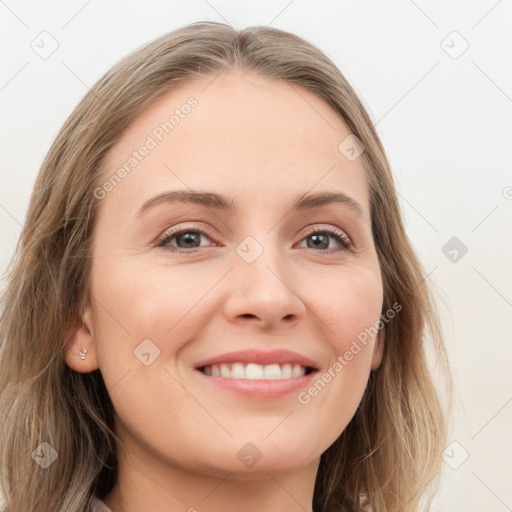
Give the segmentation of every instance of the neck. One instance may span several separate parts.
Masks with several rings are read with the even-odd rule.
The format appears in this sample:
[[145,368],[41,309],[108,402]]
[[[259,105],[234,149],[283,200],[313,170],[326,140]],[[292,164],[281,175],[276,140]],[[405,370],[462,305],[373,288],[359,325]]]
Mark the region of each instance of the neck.
[[[117,482],[111,491],[102,501],[114,512],[138,512],[149,509],[153,512],[216,512],[220,510],[224,512],[258,512],[264,511],[311,512],[316,474],[318,469],[319,458],[308,465],[285,473],[274,471],[261,465],[261,470],[248,473],[205,471],[195,471],[191,468],[186,468],[170,464],[166,461],[131,456],[127,458],[119,452],[119,473]],[[138,462],[130,465],[129,460]]]

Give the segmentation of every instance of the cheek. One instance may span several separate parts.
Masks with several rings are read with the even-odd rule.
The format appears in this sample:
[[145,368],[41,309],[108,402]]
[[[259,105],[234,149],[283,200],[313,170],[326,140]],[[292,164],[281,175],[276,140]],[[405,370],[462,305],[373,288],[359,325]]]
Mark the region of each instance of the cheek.
[[316,308],[314,312],[323,322],[325,338],[330,348],[329,360],[319,373],[312,385],[299,395],[298,402],[308,407],[317,408],[316,419],[323,418],[325,432],[331,432],[333,440],[344,429],[356,411],[367,385],[371,367],[371,361],[383,300],[380,273],[353,269],[354,271],[340,271],[339,279],[332,279],[324,287],[324,293],[316,298]]
[[[329,275],[322,279],[315,279],[315,287],[318,291],[313,298],[311,306],[315,308],[315,312],[323,320],[327,335],[338,354],[342,353],[350,347],[352,340],[356,339],[358,335],[377,323],[381,313],[383,301],[383,291],[380,273],[378,269],[362,268],[343,268],[335,275]],[[319,286],[322,281],[324,286]]]
[[194,270],[176,266],[171,268],[127,261],[123,265],[123,260],[119,259],[116,264],[99,266],[93,277],[93,289],[102,307],[96,308],[101,318],[99,324],[125,334],[130,333],[135,337],[140,337],[160,339],[170,336],[170,332],[177,328],[184,319],[186,323],[193,312],[194,305],[198,304],[206,291],[215,284],[215,275],[211,276],[197,266]]
[[[197,266],[169,266],[141,263],[118,258],[114,263],[113,259],[99,264],[92,276],[92,293],[95,298],[94,317],[99,363],[108,390],[115,386],[123,379],[123,386],[131,386],[131,382],[139,381],[139,386],[134,392],[134,397],[140,389],[167,389],[177,397],[180,393],[180,388],[164,370],[166,366],[174,374],[178,370],[175,365],[180,360],[182,351],[190,339],[198,336],[219,304],[211,301],[208,291],[214,288],[219,279],[217,271]],[[150,404],[148,397],[141,396],[142,403]]]
[[[204,294],[208,279],[200,273],[177,267],[171,269],[143,264],[117,258],[98,264],[92,275],[92,293],[95,299],[94,316],[97,344],[102,374],[116,410],[125,419],[135,419],[145,413],[154,415],[156,410],[165,422],[165,416],[172,413],[161,408],[160,402],[165,396],[174,403],[180,403],[180,413],[193,406],[187,394],[163,369],[169,355],[174,358],[191,332],[191,322],[197,323],[194,308]],[[147,390],[160,390],[156,394]]]

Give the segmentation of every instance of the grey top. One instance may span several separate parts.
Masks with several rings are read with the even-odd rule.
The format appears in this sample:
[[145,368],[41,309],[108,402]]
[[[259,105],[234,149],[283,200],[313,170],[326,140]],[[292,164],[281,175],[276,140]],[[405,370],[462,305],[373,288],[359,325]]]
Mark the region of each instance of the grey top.
[[105,505],[101,500],[94,496],[91,505],[91,512],[112,512],[110,508]]

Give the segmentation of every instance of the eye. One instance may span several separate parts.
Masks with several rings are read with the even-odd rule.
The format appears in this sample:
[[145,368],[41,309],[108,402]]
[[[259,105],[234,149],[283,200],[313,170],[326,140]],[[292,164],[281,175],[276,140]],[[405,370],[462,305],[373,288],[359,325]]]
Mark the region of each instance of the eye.
[[340,229],[329,226],[321,229],[317,227],[313,227],[307,234],[303,240],[312,239],[311,243],[306,244],[308,248],[319,248],[324,250],[329,248],[329,238],[334,238],[342,247],[328,252],[349,251],[352,249],[352,242],[344,232]]
[[[157,247],[163,247],[172,251],[179,252],[195,252],[198,248],[197,244],[200,244],[201,236],[203,236],[210,239],[209,235],[204,231],[196,228],[183,228],[175,230],[166,233],[161,241],[157,243]],[[170,242],[176,239],[177,247]]]

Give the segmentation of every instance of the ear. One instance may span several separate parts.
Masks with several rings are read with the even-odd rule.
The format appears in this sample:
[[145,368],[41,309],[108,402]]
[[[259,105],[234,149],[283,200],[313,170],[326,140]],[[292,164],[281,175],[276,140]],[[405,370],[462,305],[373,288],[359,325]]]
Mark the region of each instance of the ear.
[[371,370],[376,370],[380,366],[383,356],[384,351],[385,327],[379,330],[374,346],[373,351],[371,365]]
[[[80,319],[74,318],[69,321],[66,331],[66,343],[64,349],[64,359],[67,365],[72,369],[81,373],[87,373],[99,368],[97,357],[97,353],[94,338],[94,333],[92,321],[92,312],[89,305]],[[83,360],[80,356],[80,352],[85,350],[87,351]]]

